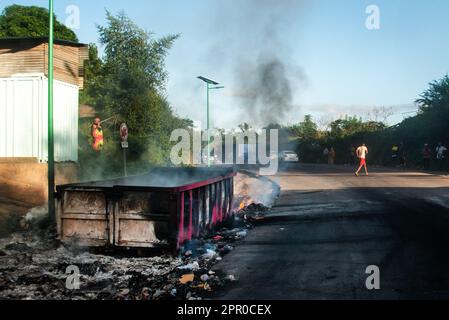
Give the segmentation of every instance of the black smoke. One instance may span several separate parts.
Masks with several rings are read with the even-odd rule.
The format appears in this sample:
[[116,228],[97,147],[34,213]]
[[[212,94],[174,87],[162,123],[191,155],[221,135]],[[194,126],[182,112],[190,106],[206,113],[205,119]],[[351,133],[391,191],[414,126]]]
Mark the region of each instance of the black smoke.
[[295,33],[301,24],[301,17],[304,10],[305,1],[297,0],[250,0],[220,2],[213,30],[219,38],[212,49],[214,58],[220,60],[223,66],[232,68],[233,87],[230,94],[236,99],[241,121],[258,126],[284,122],[293,108],[299,108],[295,103],[294,99],[303,89],[306,83],[306,78],[299,62],[300,58],[293,55],[291,51],[292,39],[288,37],[291,33]]

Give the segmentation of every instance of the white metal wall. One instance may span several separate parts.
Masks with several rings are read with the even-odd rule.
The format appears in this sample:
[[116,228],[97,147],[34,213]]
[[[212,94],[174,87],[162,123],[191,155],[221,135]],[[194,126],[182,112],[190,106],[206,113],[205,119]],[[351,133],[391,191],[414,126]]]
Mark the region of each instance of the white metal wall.
[[[78,161],[78,130],[79,108],[79,90],[77,86],[58,81],[54,81],[54,123],[55,145],[55,160],[60,162],[65,161]],[[45,87],[47,87],[48,81],[45,82]]]
[[[47,93],[48,81],[46,77],[40,76],[29,76],[5,78],[0,78],[0,158],[36,158],[43,162],[48,161],[47,138]],[[58,81],[54,81],[54,121],[55,143],[55,160],[59,162],[78,161],[78,121],[79,91],[78,87]]]

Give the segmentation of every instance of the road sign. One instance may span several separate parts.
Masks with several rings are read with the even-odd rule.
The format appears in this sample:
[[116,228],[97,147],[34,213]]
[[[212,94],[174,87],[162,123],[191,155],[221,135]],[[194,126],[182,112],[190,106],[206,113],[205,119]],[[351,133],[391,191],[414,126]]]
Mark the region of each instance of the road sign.
[[128,133],[128,128],[126,124],[124,122],[120,127],[120,134],[122,142],[127,142],[129,134]]
[[129,145],[127,141],[123,141],[122,140],[121,145],[123,149],[128,149],[129,147]]

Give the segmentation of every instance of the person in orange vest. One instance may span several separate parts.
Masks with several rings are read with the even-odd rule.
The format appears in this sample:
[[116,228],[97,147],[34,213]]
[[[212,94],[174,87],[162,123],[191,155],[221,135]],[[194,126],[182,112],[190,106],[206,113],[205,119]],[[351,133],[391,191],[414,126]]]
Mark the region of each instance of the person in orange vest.
[[93,139],[93,144],[92,146],[94,150],[98,152],[101,151],[104,145],[104,138],[103,129],[101,125],[101,119],[97,117],[94,121],[92,127],[92,132],[91,132]]

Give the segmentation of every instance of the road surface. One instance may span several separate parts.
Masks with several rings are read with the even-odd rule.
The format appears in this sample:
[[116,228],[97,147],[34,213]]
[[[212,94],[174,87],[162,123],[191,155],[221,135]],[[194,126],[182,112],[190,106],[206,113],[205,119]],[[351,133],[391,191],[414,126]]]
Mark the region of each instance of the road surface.
[[[272,211],[248,236],[240,245],[215,267],[215,271],[233,275],[239,280],[215,294],[212,298],[219,299],[426,299],[449,298],[449,176],[377,168],[373,168],[370,176],[355,177],[351,168],[342,166],[312,165],[294,165],[285,168],[274,178],[282,187],[281,197]],[[381,290],[368,290],[365,283],[368,276],[365,269],[371,265],[379,266]]]

